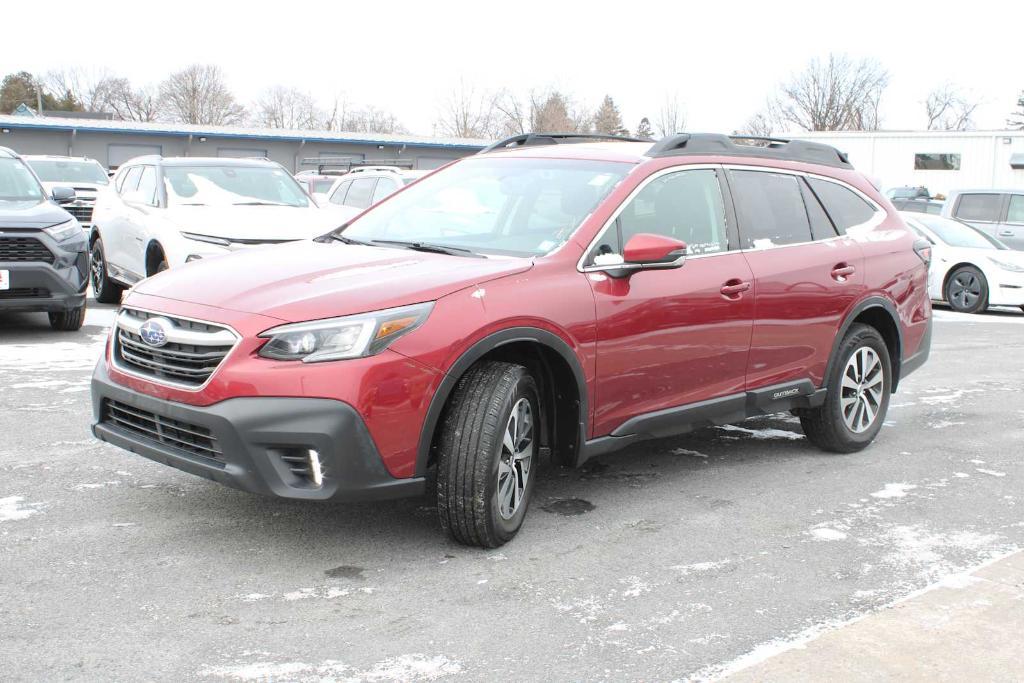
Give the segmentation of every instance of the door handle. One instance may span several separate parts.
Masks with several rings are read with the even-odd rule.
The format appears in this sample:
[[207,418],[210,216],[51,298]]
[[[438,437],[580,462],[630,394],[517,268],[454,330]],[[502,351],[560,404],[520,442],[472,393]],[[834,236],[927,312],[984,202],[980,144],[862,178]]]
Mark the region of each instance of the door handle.
[[1007,237],[1011,237],[1015,234],[1013,230],[1002,230],[997,234],[1000,236]]
[[838,282],[845,282],[849,276],[855,273],[855,267],[844,263],[837,264],[832,270],[831,273],[832,278]]
[[751,286],[750,282],[742,281],[738,279],[732,279],[728,281],[721,287],[720,292],[724,297],[732,299],[739,299],[742,293],[749,290]]

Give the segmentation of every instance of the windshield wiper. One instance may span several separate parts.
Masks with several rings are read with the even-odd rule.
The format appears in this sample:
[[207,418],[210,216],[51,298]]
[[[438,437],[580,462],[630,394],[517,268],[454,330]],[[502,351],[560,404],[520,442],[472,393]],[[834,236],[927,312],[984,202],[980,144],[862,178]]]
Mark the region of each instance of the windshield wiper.
[[276,202],[256,201],[249,202],[236,202],[231,205],[238,206],[296,206],[289,204]]
[[386,240],[375,239],[370,241],[373,244],[379,244],[400,247],[418,251],[456,256],[480,258],[485,258],[484,256],[468,249],[416,241]]
[[347,237],[339,233],[330,233],[327,237],[333,240],[341,242],[345,244],[367,246],[373,246],[370,243]]

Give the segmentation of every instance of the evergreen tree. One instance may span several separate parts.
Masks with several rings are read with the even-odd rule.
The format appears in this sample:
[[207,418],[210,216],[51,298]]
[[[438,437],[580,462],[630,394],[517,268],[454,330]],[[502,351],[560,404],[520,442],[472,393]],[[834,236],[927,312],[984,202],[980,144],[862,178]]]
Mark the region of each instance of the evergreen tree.
[[653,139],[653,131],[648,117],[643,117],[638,125],[636,133],[636,137],[644,139]]
[[621,115],[611,96],[607,94],[593,117],[593,128],[595,133],[618,135],[628,135],[629,133],[623,123]]

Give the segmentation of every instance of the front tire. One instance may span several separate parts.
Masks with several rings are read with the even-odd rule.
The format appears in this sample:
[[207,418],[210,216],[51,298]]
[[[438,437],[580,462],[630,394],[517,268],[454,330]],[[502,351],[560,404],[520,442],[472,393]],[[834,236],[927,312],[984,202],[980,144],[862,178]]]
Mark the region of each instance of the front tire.
[[107,271],[102,239],[97,238],[92,246],[90,264],[90,280],[97,302],[107,304],[115,304],[120,302],[125,288],[111,280]]
[[523,366],[505,362],[483,361],[472,367],[459,381],[446,408],[437,442],[437,505],[441,525],[450,536],[459,543],[487,548],[499,547],[513,538],[522,526],[532,493],[538,461],[540,422],[540,403],[536,383]]
[[53,313],[49,313],[49,321],[52,329],[59,331],[78,331],[83,326],[86,307],[84,302],[81,306],[67,311]]
[[875,328],[858,323],[851,326],[840,345],[827,384],[828,390],[825,402],[817,408],[800,410],[801,425],[809,441],[823,450],[840,453],[849,453],[861,450],[875,439],[884,421],[891,391],[892,363],[884,340]]
[[966,313],[981,313],[987,309],[989,293],[987,281],[983,273],[973,266],[962,266],[954,271],[947,280],[945,291],[945,299],[955,311]]

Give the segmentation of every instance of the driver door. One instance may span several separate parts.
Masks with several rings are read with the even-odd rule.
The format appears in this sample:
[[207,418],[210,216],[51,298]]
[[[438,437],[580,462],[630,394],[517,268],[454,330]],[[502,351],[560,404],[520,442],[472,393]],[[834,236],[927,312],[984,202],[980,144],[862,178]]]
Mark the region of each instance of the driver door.
[[[596,301],[597,337],[596,397],[593,437],[610,434],[628,419],[640,415],[743,392],[754,314],[752,273],[738,245],[731,203],[725,201],[719,167],[661,171],[644,182],[627,200],[594,243],[583,264]],[[593,262],[623,254],[623,245],[639,233],[657,234],[683,241],[688,245],[686,262],[679,269],[637,271],[626,277],[610,277]]]

